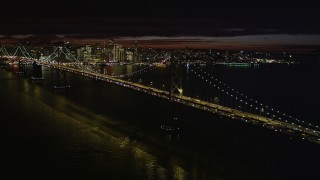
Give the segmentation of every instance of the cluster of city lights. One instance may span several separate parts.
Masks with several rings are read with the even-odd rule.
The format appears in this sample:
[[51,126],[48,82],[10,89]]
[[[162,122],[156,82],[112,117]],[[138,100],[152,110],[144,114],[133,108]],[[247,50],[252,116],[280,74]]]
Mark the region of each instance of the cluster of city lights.
[[[97,70],[95,70],[93,69],[83,65],[82,64],[77,58],[75,58],[67,48],[63,48],[68,52],[65,52],[62,48],[62,51],[61,52],[66,56],[68,60],[72,63],[71,66],[76,67],[82,70],[96,73],[100,74],[104,74]],[[136,71],[125,74],[115,75],[109,75],[110,77],[121,78],[126,77],[130,77],[139,74],[145,73],[155,69],[157,67],[153,65],[149,65],[149,66],[143,68]],[[58,48],[58,47],[47,57],[50,57],[55,56],[52,58],[50,58],[51,61],[55,59],[57,57],[56,52]]]

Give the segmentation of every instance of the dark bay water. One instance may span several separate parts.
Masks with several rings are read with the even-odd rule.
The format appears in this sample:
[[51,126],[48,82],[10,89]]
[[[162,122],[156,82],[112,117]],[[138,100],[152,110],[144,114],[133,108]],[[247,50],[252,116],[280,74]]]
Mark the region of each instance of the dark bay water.
[[[48,68],[42,69],[46,79],[42,85],[33,83],[27,78],[1,68],[0,72],[1,146],[1,161],[3,165],[1,179],[51,179],[239,179],[319,179],[320,146],[263,128],[238,121],[219,117],[213,114],[175,104],[171,104],[167,101],[95,80],[67,73],[69,84],[73,87],[66,91],[56,91],[52,88],[56,78],[56,71]],[[309,122],[319,124],[318,103],[320,99],[318,81],[320,75],[319,66],[270,66],[248,69],[207,67],[205,69],[234,87],[270,105]],[[182,133],[170,135],[161,132],[160,126],[171,113],[172,105],[181,118]],[[160,86],[166,83],[165,70],[156,70],[146,75],[143,80],[146,84],[155,79],[154,86]],[[191,79],[190,92],[194,92],[200,82]]]

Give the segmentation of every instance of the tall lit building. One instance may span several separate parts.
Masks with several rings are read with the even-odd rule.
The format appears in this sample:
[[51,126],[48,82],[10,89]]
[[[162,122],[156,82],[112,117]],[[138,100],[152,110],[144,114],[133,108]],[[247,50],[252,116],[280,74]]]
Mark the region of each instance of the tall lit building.
[[134,49],[133,58],[134,62],[138,62],[139,58],[138,57],[138,44],[137,40],[135,40],[134,45]]
[[126,52],[125,50],[126,57],[126,61],[133,61],[134,55],[132,54],[135,54],[131,51],[127,50]]
[[92,56],[92,46],[90,45],[86,45],[84,55],[84,60],[89,61],[93,60],[92,59],[91,54]]

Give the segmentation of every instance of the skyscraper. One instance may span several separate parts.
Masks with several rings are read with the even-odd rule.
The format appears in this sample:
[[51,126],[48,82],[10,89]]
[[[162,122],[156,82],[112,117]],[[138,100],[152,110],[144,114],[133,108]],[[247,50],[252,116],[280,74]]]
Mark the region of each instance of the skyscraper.
[[134,59],[133,57],[134,61],[134,62],[138,62],[139,61],[138,54],[138,47],[137,40],[135,40],[134,45],[134,55],[133,53]]

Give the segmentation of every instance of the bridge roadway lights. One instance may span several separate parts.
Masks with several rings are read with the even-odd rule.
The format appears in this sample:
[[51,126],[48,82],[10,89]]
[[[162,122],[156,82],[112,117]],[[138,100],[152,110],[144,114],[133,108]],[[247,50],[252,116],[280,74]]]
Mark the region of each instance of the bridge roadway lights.
[[[195,108],[201,109],[219,114],[220,115],[237,119],[255,124],[261,125],[264,127],[271,128],[280,132],[284,132],[284,130],[290,130],[289,134],[297,135],[298,137],[302,137],[312,142],[320,144],[320,132],[315,130],[303,129],[302,126],[298,128],[296,124],[291,124],[272,119],[249,113],[215,104],[213,104],[196,99],[182,96],[174,95],[170,97],[170,92],[168,93],[169,97],[167,96],[157,95],[157,93],[161,93],[156,89],[147,87],[142,85],[129,83],[133,85],[128,87],[127,83],[122,80],[117,80],[113,78],[104,76],[100,76],[101,78],[105,78],[107,82],[108,82],[140,91],[160,97],[172,100],[172,101],[177,102],[191,106]],[[77,74],[81,74],[80,70],[69,68],[64,69]],[[55,86],[56,89],[63,89],[68,88],[71,86]],[[95,76],[94,73],[87,73],[93,76]],[[300,134],[303,132],[304,135]]]

